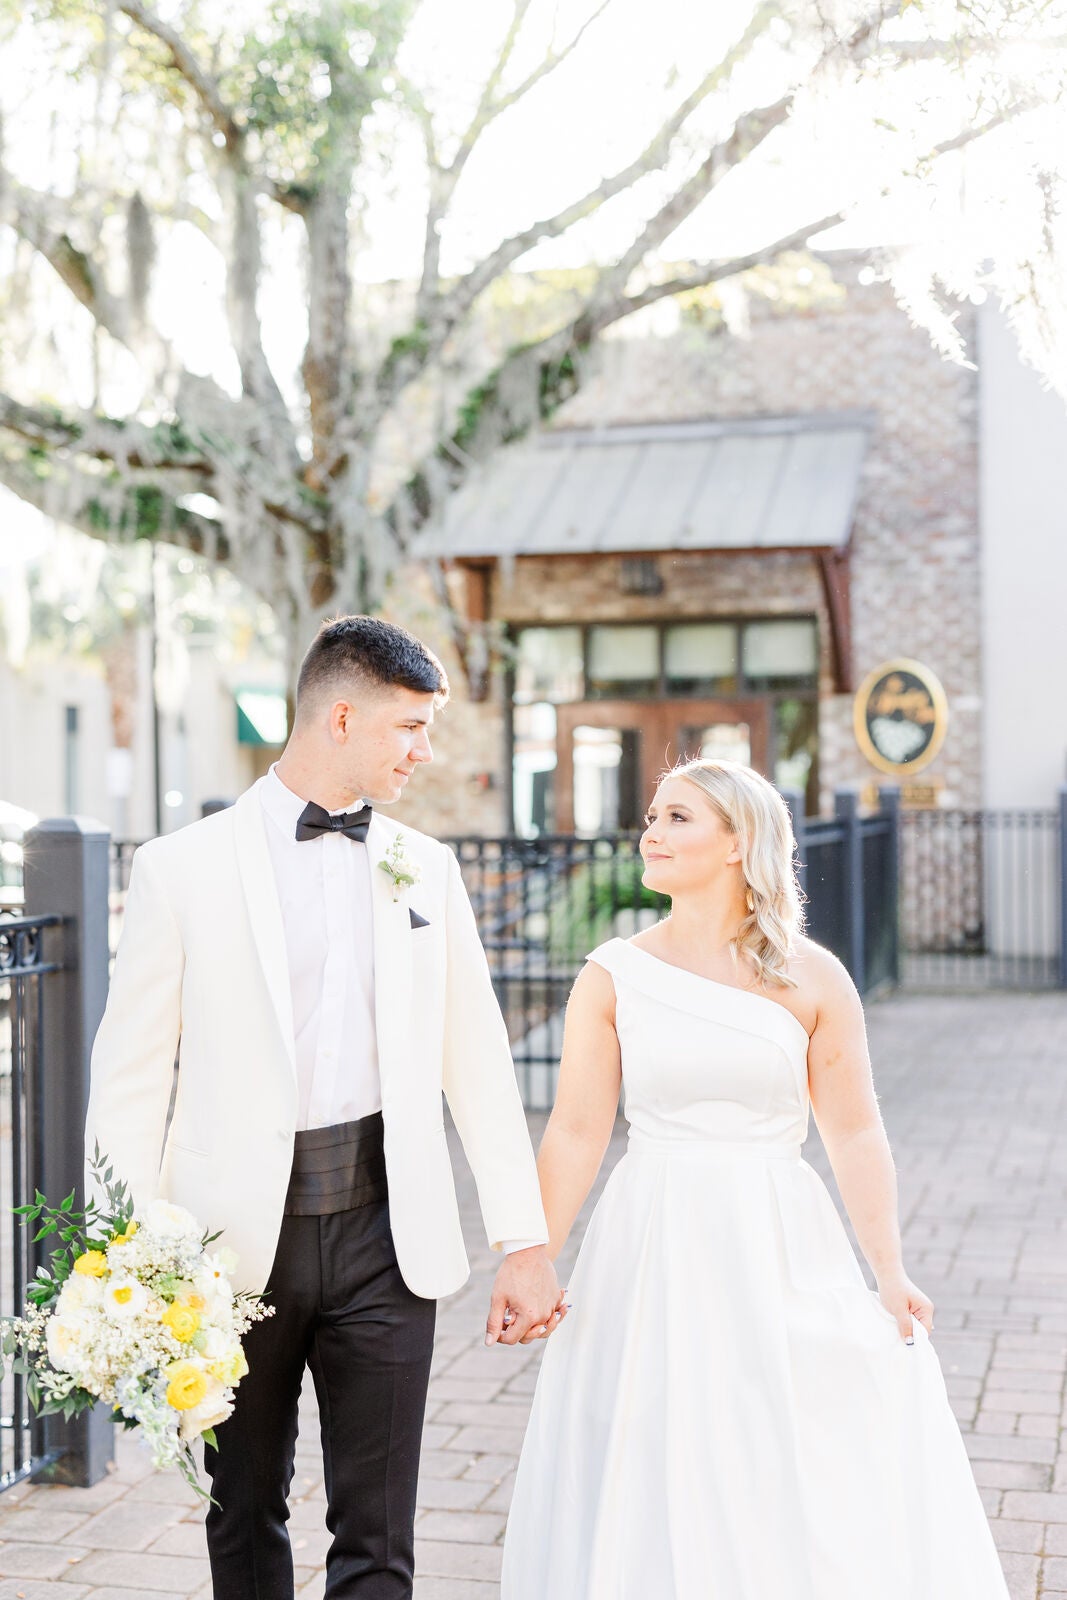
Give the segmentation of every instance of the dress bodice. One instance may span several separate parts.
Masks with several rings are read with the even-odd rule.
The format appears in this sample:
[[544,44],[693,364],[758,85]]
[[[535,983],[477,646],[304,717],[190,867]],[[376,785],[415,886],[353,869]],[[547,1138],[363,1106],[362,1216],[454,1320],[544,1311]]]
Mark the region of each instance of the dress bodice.
[[621,1048],[625,1114],[634,1135],[649,1139],[716,1141],[799,1147],[807,1135],[809,1101],[807,1077],[808,1036],[802,1024],[785,1006],[758,993],[710,980],[673,965],[618,937],[598,947],[588,958],[611,973],[616,991],[616,1026]]

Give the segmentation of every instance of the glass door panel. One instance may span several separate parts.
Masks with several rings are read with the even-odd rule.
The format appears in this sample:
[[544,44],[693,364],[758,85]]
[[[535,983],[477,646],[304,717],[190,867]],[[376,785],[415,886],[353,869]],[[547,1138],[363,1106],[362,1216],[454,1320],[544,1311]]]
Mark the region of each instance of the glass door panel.
[[589,837],[629,830],[638,825],[639,791],[640,731],[635,728],[600,727],[579,724],[574,728],[572,749],[574,830],[579,835]]
[[696,759],[728,760],[751,766],[768,776],[769,728],[768,703],[762,700],[729,701],[691,700],[667,702],[663,708],[665,745],[668,749],[670,763]]
[[664,770],[682,760],[704,757],[742,761],[765,773],[768,751],[768,705],[763,701],[668,700],[650,704],[614,700],[556,706],[555,826],[559,832],[589,835],[641,829],[644,814]]
[[718,721],[701,727],[690,726],[683,729],[681,741],[684,756],[693,759],[707,759],[733,761],[744,765],[752,765],[751,730],[746,722],[726,722]]
[[557,706],[556,826],[560,832],[589,836],[638,829],[646,800],[644,789],[648,718],[651,708],[618,701],[606,701]]

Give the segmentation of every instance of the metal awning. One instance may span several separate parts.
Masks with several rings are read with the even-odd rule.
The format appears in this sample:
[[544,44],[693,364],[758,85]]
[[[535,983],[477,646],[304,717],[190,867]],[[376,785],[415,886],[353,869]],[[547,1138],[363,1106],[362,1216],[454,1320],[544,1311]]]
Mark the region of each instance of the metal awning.
[[282,692],[261,687],[237,688],[234,693],[237,716],[237,739],[239,744],[278,747],[284,745],[288,734],[286,697]]
[[870,413],[850,413],[549,431],[502,450],[473,472],[449,503],[444,514],[417,542],[417,553],[465,559],[545,554],[705,549],[801,548],[840,549],[849,539],[860,473],[873,421]]

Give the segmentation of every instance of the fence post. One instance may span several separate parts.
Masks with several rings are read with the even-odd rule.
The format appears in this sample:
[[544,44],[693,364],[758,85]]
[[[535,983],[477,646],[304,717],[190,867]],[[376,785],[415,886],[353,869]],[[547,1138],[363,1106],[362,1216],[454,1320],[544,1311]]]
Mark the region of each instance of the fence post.
[[807,884],[805,809],[806,804],[804,793],[801,789],[787,787],[780,790],[781,795],[789,811],[794,835],[796,841],[798,862],[797,875],[802,896],[806,898]]
[[[109,833],[103,825],[83,818],[67,817],[43,821],[28,832],[25,841],[24,887],[27,915],[58,914],[64,918],[61,941],[62,970],[52,975],[50,997],[44,1008],[42,1047],[42,1082],[37,1086],[39,1113],[42,1119],[42,1171],[36,1182],[54,1204],[74,1190],[78,1210],[84,1199],[83,1132],[88,1096],[91,1046],[105,1006],[109,979]],[[36,1475],[36,1480],[88,1487],[104,1477],[114,1454],[114,1428],[106,1408],[99,1407],[68,1424],[53,1415],[46,1419],[46,1448],[60,1453],[55,1461]]]
[[887,819],[889,846],[888,873],[892,937],[891,952],[891,973],[894,986],[900,983],[900,933],[901,911],[900,903],[901,793],[897,785],[887,784],[879,786],[878,791],[881,812]]
[[860,994],[866,991],[864,936],[864,887],[862,865],[862,839],[860,829],[858,788],[852,786],[841,786],[834,791],[834,815],[842,823],[843,839],[844,920],[846,933],[847,967]]
[[1059,794],[1059,861],[1060,917],[1059,987],[1067,990],[1067,787],[1061,787]]

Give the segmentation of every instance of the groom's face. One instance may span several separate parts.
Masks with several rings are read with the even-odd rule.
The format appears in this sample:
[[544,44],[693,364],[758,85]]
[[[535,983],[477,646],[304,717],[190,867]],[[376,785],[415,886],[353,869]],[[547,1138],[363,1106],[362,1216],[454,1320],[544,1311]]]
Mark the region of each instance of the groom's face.
[[334,704],[331,725],[346,785],[351,785],[352,793],[379,804],[399,800],[418,765],[433,760],[429,732],[434,716],[434,695],[393,686]]

